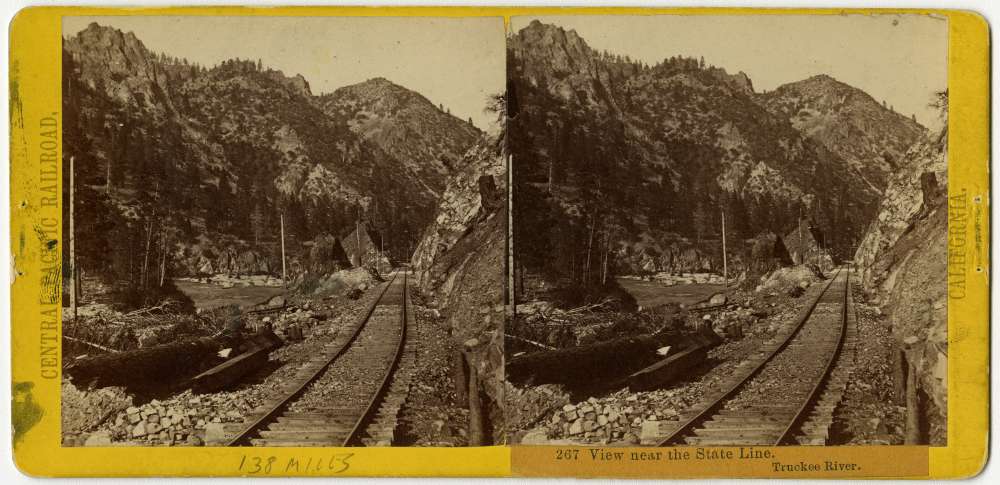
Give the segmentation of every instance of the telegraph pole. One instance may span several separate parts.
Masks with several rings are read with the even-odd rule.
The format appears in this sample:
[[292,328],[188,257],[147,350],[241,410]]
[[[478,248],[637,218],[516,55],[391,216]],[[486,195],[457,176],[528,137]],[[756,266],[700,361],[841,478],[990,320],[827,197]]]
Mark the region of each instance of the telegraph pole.
[[69,214],[69,239],[70,259],[69,263],[70,267],[70,292],[71,310],[74,322],[77,318],[78,312],[76,270],[75,247],[75,223],[74,219],[75,207],[75,185],[74,156],[70,156],[69,167],[70,176],[69,179],[70,184],[69,193],[69,203],[70,207]]
[[287,287],[286,259],[285,244],[285,233],[283,219],[283,214],[280,214],[280,224],[281,246],[282,268],[282,278],[283,286]]
[[722,230],[722,243],[723,251],[722,251],[724,270],[724,281],[726,290],[728,290],[728,272],[726,244],[726,235],[725,218],[725,214],[723,210],[721,214]]

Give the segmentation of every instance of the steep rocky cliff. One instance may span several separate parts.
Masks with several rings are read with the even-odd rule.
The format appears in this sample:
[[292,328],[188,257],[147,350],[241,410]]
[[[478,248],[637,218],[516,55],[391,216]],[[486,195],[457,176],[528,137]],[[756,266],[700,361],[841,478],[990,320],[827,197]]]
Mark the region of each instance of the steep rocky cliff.
[[947,409],[948,301],[947,272],[948,214],[947,191],[947,132],[943,131],[914,145],[901,160],[899,169],[890,179],[880,209],[855,257],[860,285],[886,316],[900,360],[894,377],[897,392],[903,393],[912,420],[908,427],[908,440],[941,445],[947,443]]
[[[899,161],[899,165],[889,178],[881,203],[858,248],[854,258],[860,280],[866,289],[875,290],[884,283],[885,265],[892,262],[885,257],[887,250],[893,246],[906,231],[910,230],[916,216],[927,214],[929,203],[937,192],[946,193],[947,183],[947,131],[925,136],[912,146]],[[890,288],[881,288],[882,292],[892,289]]]
[[472,435],[481,435],[483,443],[498,442],[504,437],[503,396],[503,330],[506,316],[505,297],[505,280],[507,229],[506,167],[502,159],[503,135],[496,137],[484,137],[462,157],[460,169],[449,178],[434,221],[425,232],[411,260],[420,286],[428,302],[441,312],[454,347],[459,351],[452,364],[459,379],[476,386],[467,392],[482,393],[483,433],[472,431]]
[[474,220],[485,212],[493,211],[495,207],[484,207],[483,203],[491,204],[499,201],[496,194],[502,194],[506,186],[506,168],[500,155],[501,148],[497,138],[483,136],[476,145],[464,154],[458,163],[459,169],[448,180],[433,221],[424,232],[420,241],[410,260],[416,269],[424,270],[430,267],[441,253],[448,251],[469,229]]

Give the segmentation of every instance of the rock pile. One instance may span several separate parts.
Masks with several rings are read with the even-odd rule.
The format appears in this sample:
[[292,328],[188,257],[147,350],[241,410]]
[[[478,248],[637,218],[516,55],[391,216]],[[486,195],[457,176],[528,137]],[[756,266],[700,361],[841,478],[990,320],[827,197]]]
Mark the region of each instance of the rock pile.
[[133,445],[175,445],[200,446],[206,443],[216,443],[224,439],[226,434],[225,423],[241,423],[245,414],[251,411],[257,404],[248,390],[220,394],[194,395],[187,391],[164,401],[154,400],[140,406],[131,406],[119,412],[105,429],[90,435],[84,443],[85,446],[107,446],[115,442],[127,442]]
[[640,393],[633,393],[623,390],[603,398],[592,397],[577,403],[567,403],[547,417],[540,426],[524,434],[520,444],[594,443],[616,443],[636,445],[645,442],[655,441],[660,434],[660,427],[664,422],[679,421],[680,411],[693,403],[692,395],[671,389]]

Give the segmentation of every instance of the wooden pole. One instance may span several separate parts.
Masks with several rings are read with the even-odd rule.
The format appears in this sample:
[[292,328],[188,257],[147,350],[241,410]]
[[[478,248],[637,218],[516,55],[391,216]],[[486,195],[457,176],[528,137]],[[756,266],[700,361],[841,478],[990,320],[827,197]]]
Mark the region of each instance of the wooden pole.
[[280,214],[280,225],[281,247],[282,269],[282,280],[283,286],[287,286],[286,260],[285,239],[285,233],[283,219],[283,214]]
[[77,308],[78,304],[77,300],[76,283],[75,236],[75,222],[74,218],[75,214],[75,185],[74,158],[72,155],[70,158],[69,180],[70,184],[69,195],[69,203],[70,207],[69,214],[69,228],[70,272],[71,292],[70,290],[71,311],[74,322],[78,316]]
[[909,445],[925,444],[921,432],[921,418],[922,412],[917,388],[916,367],[908,363],[908,368],[906,386],[906,408],[905,427],[904,444]]
[[797,252],[799,253],[798,261],[793,261],[794,263],[799,264],[805,264],[805,254],[804,243],[802,239],[801,224],[802,226],[802,209],[800,201],[798,220],[797,219],[798,246]]
[[[507,250],[507,277],[508,285],[506,298],[505,302],[508,306],[509,311],[511,311],[515,300],[515,295],[516,287],[514,277],[514,269],[516,262],[514,258],[514,249],[515,243],[513,239],[513,206],[512,201],[513,179],[513,155],[508,155],[507,162],[507,221],[506,228],[507,232],[506,236]],[[523,279],[524,272],[523,267],[517,274]]]
[[359,208],[356,219],[356,247],[355,254],[356,260],[355,265],[361,268],[362,264],[362,255],[360,235],[360,205]]
[[725,215],[724,210],[721,214],[722,230],[722,251],[724,270],[724,278],[725,288],[728,289],[728,270],[726,240],[726,236]]
[[469,373],[468,396],[469,422],[469,446],[480,446],[484,445],[484,427],[482,403],[480,396],[477,367],[474,364],[474,358],[470,355],[466,353],[466,359],[468,363]]

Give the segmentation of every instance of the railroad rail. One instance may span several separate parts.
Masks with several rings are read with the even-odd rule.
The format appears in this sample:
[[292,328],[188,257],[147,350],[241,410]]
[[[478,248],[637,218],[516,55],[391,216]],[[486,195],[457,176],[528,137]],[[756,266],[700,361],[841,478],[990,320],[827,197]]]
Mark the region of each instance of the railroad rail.
[[833,412],[841,398],[854,360],[854,318],[850,292],[850,268],[839,270],[808,303],[788,330],[765,343],[758,353],[739,366],[731,377],[707,392],[703,400],[681,414],[680,420],[669,425],[662,425],[660,446],[681,444],[705,446],[824,444],[828,438]]
[[401,373],[400,366],[410,366],[414,353],[407,351],[407,341],[414,336],[409,314],[408,275],[405,271],[394,275],[353,326],[338,333],[334,340],[326,345],[321,353],[304,364],[290,383],[281,387],[277,397],[270,399],[247,416],[226,446],[374,446],[391,444],[398,413],[408,394],[411,377],[409,370]]

